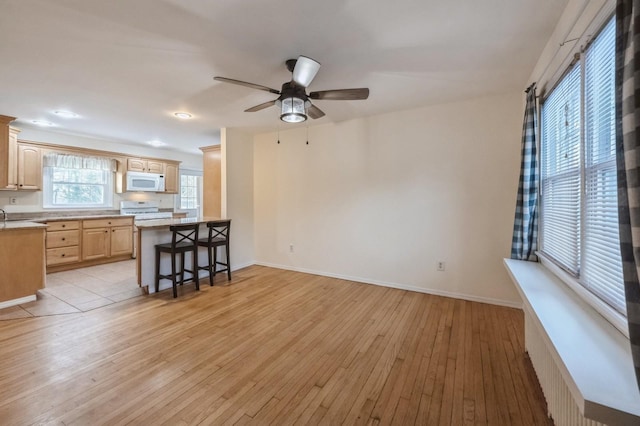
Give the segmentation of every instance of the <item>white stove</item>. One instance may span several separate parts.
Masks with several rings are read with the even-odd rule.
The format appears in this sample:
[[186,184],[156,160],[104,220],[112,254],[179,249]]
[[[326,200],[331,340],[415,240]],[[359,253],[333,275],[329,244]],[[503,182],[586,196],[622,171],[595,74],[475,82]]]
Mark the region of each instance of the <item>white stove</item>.
[[123,215],[134,216],[134,221],[157,219],[170,218],[173,216],[173,212],[159,212],[159,202],[155,201],[120,201],[120,214]]

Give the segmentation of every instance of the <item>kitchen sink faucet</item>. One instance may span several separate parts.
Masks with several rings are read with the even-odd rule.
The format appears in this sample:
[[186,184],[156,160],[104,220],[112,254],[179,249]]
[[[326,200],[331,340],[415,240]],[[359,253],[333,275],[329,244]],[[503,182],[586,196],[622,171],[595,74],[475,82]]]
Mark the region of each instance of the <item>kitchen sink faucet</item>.
[[3,224],[7,225],[6,224],[6,219],[7,215],[5,210],[0,208],[0,212],[2,213],[3,217]]

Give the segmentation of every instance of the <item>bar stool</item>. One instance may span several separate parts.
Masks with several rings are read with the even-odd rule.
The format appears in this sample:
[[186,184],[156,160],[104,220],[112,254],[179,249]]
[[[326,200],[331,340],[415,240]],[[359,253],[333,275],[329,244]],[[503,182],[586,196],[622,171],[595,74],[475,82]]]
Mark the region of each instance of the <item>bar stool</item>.
[[[208,265],[199,267],[198,270],[208,270],[209,274],[210,285],[213,286],[214,275],[218,272],[227,272],[228,280],[231,280],[229,245],[230,226],[231,220],[219,220],[215,221],[210,221],[206,223],[209,231],[208,238],[198,240],[198,246],[207,248],[208,256]],[[224,245],[226,252],[226,262],[219,261],[217,257],[217,248]],[[223,266],[223,269],[218,270],[218,266]]]
[[[171,279],[173,287],[173,297],[177,298],[177,291],[178,275],[180,285],[183,285],[185,272],[190,273],[192,278],[195,283],[196,290],[199,290],[198,269],[197,261],[198,243],[198,234],[199,224],[194,224],[175,225],[168,227],[172,233],[172,239],[171,243],[159,244],[155,245],[156,256],[155,275],[155,291],[159,292],[159,283],[161,279]],[[160,262],[162,253],[169,253],[171,256],[171,274],[165,275],[160,275]],[[193,265],[191,270],[185,269],[185,253],[192,252]],[[176,272],[176,255],[180,255],[180,270]]]

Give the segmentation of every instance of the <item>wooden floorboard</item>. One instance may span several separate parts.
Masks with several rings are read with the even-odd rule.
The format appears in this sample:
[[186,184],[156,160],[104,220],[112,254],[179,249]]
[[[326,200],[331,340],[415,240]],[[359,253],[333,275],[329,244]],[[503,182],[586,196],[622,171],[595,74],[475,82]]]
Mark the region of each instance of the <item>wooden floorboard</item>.
[[83,313],[0,321],[0,422],[4,425],[47,424],[168,424],[213,424],[264,425],[305,424],[528,425],[549,424],[544,399],[523,346],[523,313],[519,310],[264,267],[254,266],[236,272],[233,281],[211,287],[203,284],[200,292],[185,284],[176,300],[167,292],[141,297]]

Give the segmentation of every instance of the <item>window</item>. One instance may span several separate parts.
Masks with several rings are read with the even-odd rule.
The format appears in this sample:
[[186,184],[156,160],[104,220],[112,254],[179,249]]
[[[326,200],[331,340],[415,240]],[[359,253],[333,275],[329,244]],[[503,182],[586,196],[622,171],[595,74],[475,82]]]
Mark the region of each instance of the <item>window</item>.
[[201,178],[202,180],[201,172],[191,170],[181,169],[180,172],[180,195],[178,204],[178,208],[183,209],[198,209],[200,205],[201,191]]
[[112,207],[113,191],[113,177],[114,165],[111,159],[96,157],[88,157],[77,155],[53,153],[45,155],[43,171],[43,207],[48,208],[107,208]]
[[541,118],[541,252],[574,277],[578,283],[622,314],[626,313],[619,244],[617,206],[617,191],[615,149],[615,20],[611,19],[585,51],[580,60],[570,69],[542,103]]

